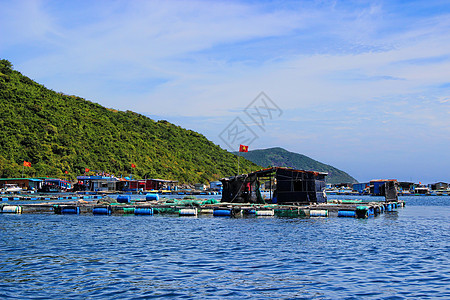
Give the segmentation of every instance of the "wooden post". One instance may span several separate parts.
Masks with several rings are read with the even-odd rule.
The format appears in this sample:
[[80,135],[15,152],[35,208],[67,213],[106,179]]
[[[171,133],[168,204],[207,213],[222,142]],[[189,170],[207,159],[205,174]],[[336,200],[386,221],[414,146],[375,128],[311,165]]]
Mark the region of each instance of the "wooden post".
[[272,203],[272,177],[270,173],[269,177],[270,183],[270,197]]

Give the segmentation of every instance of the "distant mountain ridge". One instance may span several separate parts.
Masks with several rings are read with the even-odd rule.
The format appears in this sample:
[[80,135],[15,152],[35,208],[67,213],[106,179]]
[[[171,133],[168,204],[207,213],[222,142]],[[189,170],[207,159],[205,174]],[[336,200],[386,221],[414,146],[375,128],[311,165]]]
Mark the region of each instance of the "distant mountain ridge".
[[265,167],[273,166],[284,167],[289,167],[297,169],[315,171],[326,172],[328,173],[327,182],[332,184],[341,183],[357,183],[358,181],[347,173],[332,166],[320,162],[298,153],[291,152],[279,147],[262,149],[239,153],[238,151],[233,153],[240,155],[258,165]]

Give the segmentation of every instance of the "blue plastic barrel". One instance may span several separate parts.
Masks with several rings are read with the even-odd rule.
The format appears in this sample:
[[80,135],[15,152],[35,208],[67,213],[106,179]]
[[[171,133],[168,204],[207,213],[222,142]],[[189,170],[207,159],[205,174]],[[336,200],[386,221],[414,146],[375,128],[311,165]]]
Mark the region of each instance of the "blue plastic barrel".
[[385,206],[385,210],[390,212],[390,211],[394,210],[392,208],[392,205],[390,204],[386,204]]
[[221,209],[214,209],[213,216],[231,216],[231,209],[225,209],[219,208]]
[[158,201],[159,199],[159,194],[155,193],[148,193],[150,194],[146,194],[146,201],[151,201],[155,200]]
[[374,216],[374,208],[372,207],[370,207],[368,211],[368,215],[370,216]]
[[94,207],[93,210],[93,214],[96,215],[110,215],[111,213],[111,211],[109,207]]
[[129,203],[131,197],[127,195],[119,195],[117,198],[117,202],[120,203]]
[[356,216],[356,212],[352,210],[353,211],[347,210],[339,210],[338,213],[338,217],[348,217],[355,218]]
[[80,208],[78,207],[62,207],[61,210],[61,214],[79,214],[80,212]]
[[256,214],[256,210],[254,209],[243,209],[243,214],[248,215],[254,215]]
[[153,215],[153,208],[140,207],[136,207],[134,211],[134,214],[137,215]]

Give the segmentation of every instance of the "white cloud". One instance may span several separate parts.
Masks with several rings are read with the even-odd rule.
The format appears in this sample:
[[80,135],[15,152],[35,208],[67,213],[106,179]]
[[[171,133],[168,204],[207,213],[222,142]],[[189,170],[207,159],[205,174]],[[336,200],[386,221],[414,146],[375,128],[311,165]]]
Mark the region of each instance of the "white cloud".
[[[397,132],[414,130],[423,139],[429,133],[437,140],[444,139],[450,127],[448,115],[450,66],[450,19],[445,12],[438,11],[421,16],[421,6],[410,12],[411,6],[381,1],[376,4],[356,3],[268,3],[181,1],[98,1],[90,3],[31,1],[0,3],[0,51],[23,73],[55,90],[78,95],[110,107],[149,113],[163,117],[177,116],[233,118],[261,91],[265,91],[283,110],[297,113],[288,117],[297,121],[278,120],[275,124],[284,129],[288,123],[291,129],[282,132],[275,130],[267,132],[266,139],[322,157],[333,154],[336,164],[351,158],[344,152],[350,144],[368,155],[375,150],[386,150],[360,132],[380,130],[394,142]],[[222,125],[211,122],[206,125],[191,122],[197,131],[219,134]],[[398,151],[409,149],[400,145]],[[381,109],[394,106],[397,110]],[[295,129],[302,125],[302,132]],[[358,145],[358,138],[364,142]]]

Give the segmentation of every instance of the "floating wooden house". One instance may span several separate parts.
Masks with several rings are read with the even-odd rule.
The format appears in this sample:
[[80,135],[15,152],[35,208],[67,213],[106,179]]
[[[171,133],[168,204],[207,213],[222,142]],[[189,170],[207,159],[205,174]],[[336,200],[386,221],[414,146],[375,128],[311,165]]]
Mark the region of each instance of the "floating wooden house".
[[194,184],[194,189],[199,191],[203,191],[206,190],[206,185],[202,183],[198,183]]
[[178,182],[179,181],[160,179],[143,179],[141,180],[134,180],[128,181],[128,185],[127,190],[134,191],[143,190],[141,191],[160,190],[174,190]]
[[414,192],[415,183],[411,182],[399,181],[398,184],[398,191],[402,193],[407,193]]
[[113,177],[107,176],[97,175],[92,176],[78,176],[77,179],[78,181],[76,185],[76,190],[87,191],[96,191],[100,192],[121,190],[124,185],[125,180]]
[[398,200],[398,196],[397,192],[398,188],[398,183],[396,179],[387,179],[385,180],[374,180],[370,181],[370,191],[371,195],[376,196],[385,196],[386,201],[396,201]]
[[72,183],[69,181],[57,178],[46,178],[40,177],[42,178],[39,178],[43,180],[43,184],[40,189],[37,190],[40,192],[63,192],[68,191],[72,189]]
[[364,183],[354,183],[352,186],[353,191],[355,191],[362,194],[363,193],[370,188],[370,183],[368,182]]
[[221,191],[222,189],[222,182],[218,181],[211,181],[210,184],[210,190],[217,191]]
[[393,179],[376,179],[378,180],[374,180],[370,181],[370,191],[371,195],[376,196],[386,196],[386,189],[391,189],[392,187],[397,188],[398,184],[397,180]]
[[418,185],[420,186],[415,186],[414,190],[414,194],[423,195],[429,194],[430,190],[428,186],[422,185]]
[[434,190],[447,190],[449,188],[449,184],[444,182],[436,182],[438,183],[431,184],[431,189]]
[[44,180],[43,179],[35,178],[0,178],[0,189],[5,187],[6,185],[11,184],[15,185],[25,190],[37,190],[41,188],[43,184]]
[[281,167],[273,167],[249,173],[221,179],[223,187],[222,198],[222,202],[237,203],[265,203],[261,195],[260,190],[260,184],[265,182],[265,190],[269,190],[271,202],[281,204],[299,204],[322,203],[326,202],[326,197],[323,191],[326,187],[325,178],[328,173],[299,170]]

